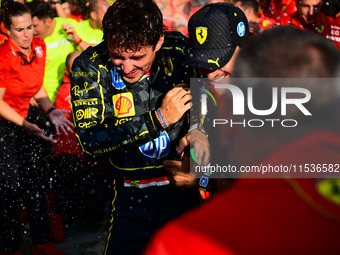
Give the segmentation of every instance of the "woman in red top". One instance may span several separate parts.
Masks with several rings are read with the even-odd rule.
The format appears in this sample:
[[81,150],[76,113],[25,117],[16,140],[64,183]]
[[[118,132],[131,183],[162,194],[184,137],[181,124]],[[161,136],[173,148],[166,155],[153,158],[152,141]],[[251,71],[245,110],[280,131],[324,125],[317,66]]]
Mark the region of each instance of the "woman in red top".
[[27,117],[30,101],[32,97],[36,100],[42,109],[48,114],[58,133],[60,129],[66,132],[73,124],[63,116],[67,111],[55,109],[48,97],[46,91],[42,85],[46,58],[46,47],[44,41],[38,38],[33,38],[33,30],[32,19],[29,9],[23,4],[16,2],[12,2],[7,4],[4,10],[4,23],[10,38],[0,45],[0,131],[0,187],[0,233],[2,240],[0,254],[22,254],[19,248],[20,244],[20,227],[18,223],[18,217],[22,207],[24,197],[31,226],[32,243],[31,252],[34,255],[40,254],[63,255],[64,253],[54,247],[49,238],[49,227],[46,202],[46,192],[43,187],[46,186],[37,163],[38,155],[34,155],[32,147],[35,138],[32,134],[47,141],[54,142],[54,139],[45,135],[43,130],[33,123],[28,122],[25,118]]

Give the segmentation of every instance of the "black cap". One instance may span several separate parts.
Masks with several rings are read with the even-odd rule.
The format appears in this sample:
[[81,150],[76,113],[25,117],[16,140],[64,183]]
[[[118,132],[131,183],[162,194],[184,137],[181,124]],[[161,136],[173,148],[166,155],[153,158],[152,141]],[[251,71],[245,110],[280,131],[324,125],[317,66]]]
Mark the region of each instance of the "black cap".
[[191,46],[191,50],[186,64],[210,70],[215,70],[221,68],[227,64],[233,55],[237,46],[241,44],[247,37],[249,33],[247,18],[241,9],[232,4],[226,3],[216,3],[205,6],[192,15],[188,23],[188,29]]

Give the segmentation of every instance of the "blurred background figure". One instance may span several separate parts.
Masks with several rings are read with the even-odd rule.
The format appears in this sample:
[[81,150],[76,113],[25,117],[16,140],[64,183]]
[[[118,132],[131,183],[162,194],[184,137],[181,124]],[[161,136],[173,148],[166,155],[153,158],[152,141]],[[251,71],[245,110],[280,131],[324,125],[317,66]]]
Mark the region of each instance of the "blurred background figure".
[[275,20],[270,18],[267,18],[264,14],[259,12],[259,5],[257,1],[258,0],[237,0],[233,2],[237,7],[241,8],[241,9],[245,14],[248,20],[248,23],[250,32],[256,34],[261,32],[266,29],[273,27],[275,24]]
[[35,255],[45,254],[56,255],[63,255],[64,253],[53,246],[49,236],[49,221],[47,209],[45,184],[40,167],[37,162],[40,155],[35,153],[38,139],[39,138],[50,143],[55,141],[50,137],[45,135],[43,130],[37,125],[26,120],[28,113],[30,99],[33,97],[55,126],[57,133],[64,132],[72,126],[72,122],[68,121],[63,114],[68,112],[56,109],[48,97],[45,89],[42,85],[46,58],[46,46],[42,39],[33,37],[33,25],[30,10],[23,4],[16,2],[6,3],[3,14],[3,19],[7,33],[10,37],[0,47],[1,56],[0,63],[0,130],[1,136],[0,143],[0,164],[1,174],[0,191],[1,221],[0,231],[2,239],[0,254],[22,254],[20,249],[20,226],[18,220],[20,212],[25,202],[27,209],[27,216],[30,223],[32,240],[31,253]]
[[102,21],[105,13],[110,5],[106,0],[90,0],[89,5],[87,11],[87,19],[79,23],[77,27],[77,31],[78,35],[83,41],[92,46],[94,46],[102,42],[103,37],[102,26]]
[[188,36],[187,25],[189,17],[187,14],[182,11],[180,11],[176,10],[173,4],[173,0],[155,0],[155,2],[158,6],[162,12],[163,16],[164,23],[167,27],[169,31],[178,31],[182,33],[187,36]]
[[323,3],[325,3],[321,0],[296,0],[297,6],[297,11],[290,15],[285,15],[282,13],[276,20],[282,25],[291,25],[296,27],[300,29],[307,30],[321,35],[330,40],[337,45],[340,50],[340,28],[338,20],[326,15],[322,11],[321,13]]
[[86,0],[70,0],[71,8],[71,14],[69,18],[71,18],[79,22],[86,20],[86,13],[88,5],[88,1]]
[[71,4],[69,0],[61,0],[61,6],[65,14],[65,18],[70,18],[71,14]]

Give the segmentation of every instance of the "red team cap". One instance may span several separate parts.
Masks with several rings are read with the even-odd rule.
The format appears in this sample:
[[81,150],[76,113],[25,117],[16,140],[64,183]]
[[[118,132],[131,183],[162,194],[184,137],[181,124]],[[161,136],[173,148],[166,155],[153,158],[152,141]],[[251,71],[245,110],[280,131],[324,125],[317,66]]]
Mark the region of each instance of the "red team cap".
[[191,50],[186,65],[198,67],[209,70],[216,70],[226,65],[233,55],[237,46],[244,42],[249,33],[248,22],[246,17],[242,10],[232,4],[226,3],[216,3],[205,6],[192,15],[188,23],[188,29],[191,46]]

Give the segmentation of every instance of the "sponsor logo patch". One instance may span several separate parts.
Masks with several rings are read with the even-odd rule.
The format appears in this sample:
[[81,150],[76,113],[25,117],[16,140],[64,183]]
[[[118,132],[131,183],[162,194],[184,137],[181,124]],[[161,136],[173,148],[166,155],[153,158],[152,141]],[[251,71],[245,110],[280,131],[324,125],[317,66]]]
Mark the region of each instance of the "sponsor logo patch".
[[112,84],[115,88],[119,90],[125,88],[126,86],[126,85],[121,78],[121,77],[116,68],[114,66],[111,70]]
[[135,116],[135,110],[133,96],[131,92],[128,92],[119,94],[113,96],[113,104],[115,115],[116,117],[120,118],[122,117]]
[[35,48],[35,50],[37,57],[41,58],[42,56],[43,58],[43,51],[41,46],[39,46]]
[[158,159],[165,156],[169,153],[170,149],[170,140],[168,135],[166,131],[162,131],[159,137],[139,147],[139,150],[146,156],[152,158],[156,158]]

